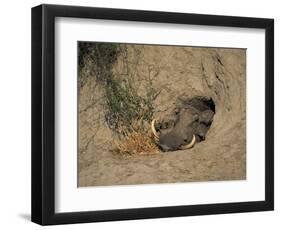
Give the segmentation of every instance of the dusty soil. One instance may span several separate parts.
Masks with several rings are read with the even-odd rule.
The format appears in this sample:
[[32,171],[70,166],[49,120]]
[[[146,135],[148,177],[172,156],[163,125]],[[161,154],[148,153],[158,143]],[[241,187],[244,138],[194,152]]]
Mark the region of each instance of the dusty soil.
[[[155,102],[155,118],[160,118],[163,114],[168,113],[175,104],[177,97],[184,94],[190,96],[200,95],[212,97],[216,105],[216,113],[211,127],[207,135],[206,140],[196,145],[193,149],[168,152],[163,152],[155,155],[141,156],[124,156],[116,155],[111,152],[113,145],[114,134],[106,125],[103,109],[104,103],[103,89],[95,81],[95,76],[89,77],[86,83],[79,91],[79,141],[78,164],[78,186],[93,186],[162,183],[225,180],[237,180],[246,179],[246,50],[242,49],[201,48],[189,47],[126,45],[131,52],[127,58],[131,66],[128,71],[133,71],[135,80],[138,85],[140,94],[143,90],[144,82],[147,76],[153,78],[153,87],[161,91]],[[115,74],[122,74],[122,57],[120,57],[114,67]],[[136,51],[139,55],[136,61]]]

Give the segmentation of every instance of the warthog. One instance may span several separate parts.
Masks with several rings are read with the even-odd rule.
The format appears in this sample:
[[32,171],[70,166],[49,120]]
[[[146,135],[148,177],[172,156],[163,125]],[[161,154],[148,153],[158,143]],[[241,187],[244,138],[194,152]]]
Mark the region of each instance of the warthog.
[[207,97],[198,96],[181,102],[181,103],[173,112],[168,118],[161,121],[152,120],[151,125],[152,132],[154,136],[156,143],[160,146],[163,151],[171,151],[181,149],[186,149],[191,148],[198,142],[205,140],[205,136],[209,129],[213,120],[213,117],[215,113],[215,104],[211,98]]

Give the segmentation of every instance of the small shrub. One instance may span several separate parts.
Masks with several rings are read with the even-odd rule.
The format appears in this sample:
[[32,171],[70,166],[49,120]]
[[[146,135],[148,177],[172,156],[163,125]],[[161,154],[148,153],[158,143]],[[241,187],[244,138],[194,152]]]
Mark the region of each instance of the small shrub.
[[122,127],[126,126],[130,126],[134,120],[138,120],[142,119],[149,122],[152,118],[154,109],[153,105],[154,97],[153,99],[154,92],[148,91],[144,97],[139,96],[133,86],[126,83],[122,84],[122,82],[114,79],[112,79],[111,83],[106,89],[106,97],[108,108],[106,118],[108,125],[115,130],[119,130]]
[[[138,62],[132,63],[129,64],[127,46],[113,43],[102,43],[80,42],[78,44],[79,52],[78,56],[79,72],[79,77],[80,87],[83,87],[89,76],[95,76],[96,82],[104,87],[105,91],[105,100],[106,104],[105,113],[105,119],[109,127],[114,131],[121,135],[120,139],[116,144],[117,148],[116,152],[123,153],[135,153],[154,152],[158,149],[151,137],[147,135],[147,131],[145,124],[149,123],[152,120],[154,111],[153,102],[158,94],[152,86],[152,81],[149,75],[146,84],[146,92],[142,95],[138,94],[136,85],[134,83],[134,74],[138,64]],[[121,76],[114,75],[112,68],[120,54],[122,55],[124,74]],[[134,54],[138,60],[141,52],[137,50]],[[139,123],[136,130],[135,122]],[[132,68],[134,73],[129,73]]]

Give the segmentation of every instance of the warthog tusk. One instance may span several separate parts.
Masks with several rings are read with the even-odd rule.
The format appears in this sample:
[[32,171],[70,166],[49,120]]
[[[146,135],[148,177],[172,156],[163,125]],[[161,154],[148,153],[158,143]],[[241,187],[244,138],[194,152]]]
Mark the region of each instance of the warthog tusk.
[[195,144],[196,140],[195,135],[193,135],[192,141],[188,144],[180,147],[181,150],[192,148]]
[[151,123],[151,129],[153,134],[156,141],[159,142],[159,136],[156,131],[155,126],[156,119],[153,119]]

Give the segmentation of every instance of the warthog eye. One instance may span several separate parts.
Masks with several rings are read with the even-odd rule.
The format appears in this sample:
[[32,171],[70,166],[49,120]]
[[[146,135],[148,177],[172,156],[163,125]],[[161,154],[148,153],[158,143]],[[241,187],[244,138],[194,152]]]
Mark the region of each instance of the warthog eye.
[[199,117],[198,114],[195,114],[193,118],[194,118],[194,121],[199,121]]

